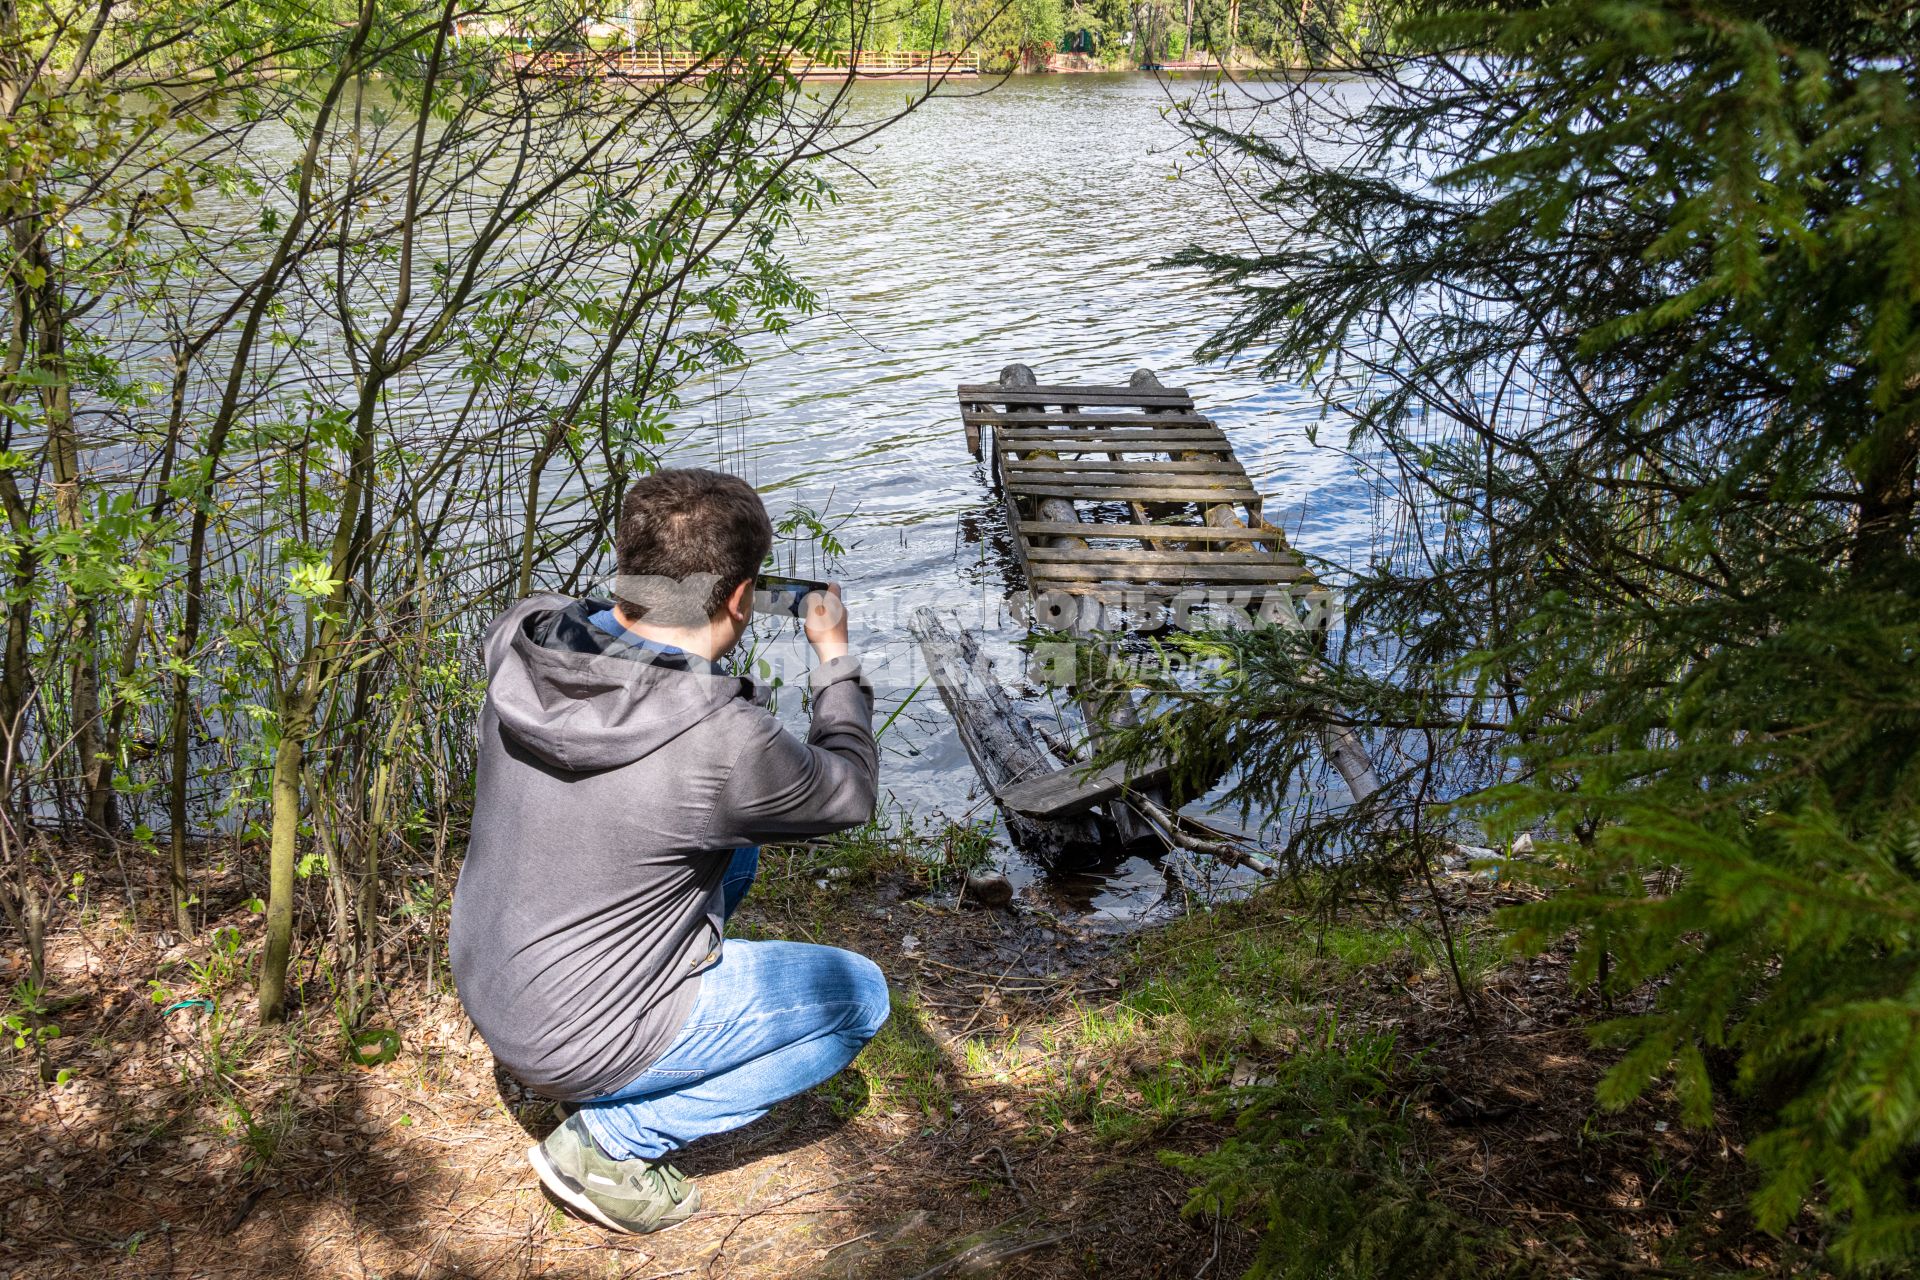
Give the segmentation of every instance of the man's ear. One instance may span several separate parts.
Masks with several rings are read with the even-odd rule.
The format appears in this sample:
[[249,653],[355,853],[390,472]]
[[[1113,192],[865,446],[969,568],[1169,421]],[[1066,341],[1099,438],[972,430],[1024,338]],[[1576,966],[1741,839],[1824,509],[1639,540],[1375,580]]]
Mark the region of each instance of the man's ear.
[[725,603],[726,610],[734,618],[743,624],[750,618],[754,583],[752,579],[742,579],[729,594]]

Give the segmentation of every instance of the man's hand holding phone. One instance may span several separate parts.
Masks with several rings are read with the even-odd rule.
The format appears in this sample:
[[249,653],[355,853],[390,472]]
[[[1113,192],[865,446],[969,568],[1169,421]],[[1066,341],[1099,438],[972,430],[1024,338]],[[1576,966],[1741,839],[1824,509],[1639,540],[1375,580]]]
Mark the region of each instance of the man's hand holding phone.
[[847,611],[842,600],[840,585],[836,582],[829,582],[824,591],[810,592],[803,601],[803,622],[805,633],[819,661],[826,663],[848,652]]
[[819,661],[828,662],[848,652],[847,615],[838,583],[762,574],[754,584],[762,602],[758,605],[765,612],[794,617],[801,620],[807,637]]

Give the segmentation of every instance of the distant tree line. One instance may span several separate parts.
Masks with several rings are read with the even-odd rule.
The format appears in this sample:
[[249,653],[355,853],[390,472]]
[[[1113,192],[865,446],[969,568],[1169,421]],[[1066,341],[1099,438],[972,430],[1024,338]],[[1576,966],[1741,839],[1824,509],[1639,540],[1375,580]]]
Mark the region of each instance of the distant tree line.
[[[1084,51],[1114,69],[1137,68],[1185,58],[1254,66],[1314,66],[1335,63],[1379,42],[1375,0],[955,0],[891,0],[881,5],[824,6],[818,11],[823,42],[846,48],[972,51],[991,69],[1038,68],[1052,52]],[[702,5],[638,0],[633,5],[604,9],[585,21],[600,43],[676,49],[685,47],[705,19]]]

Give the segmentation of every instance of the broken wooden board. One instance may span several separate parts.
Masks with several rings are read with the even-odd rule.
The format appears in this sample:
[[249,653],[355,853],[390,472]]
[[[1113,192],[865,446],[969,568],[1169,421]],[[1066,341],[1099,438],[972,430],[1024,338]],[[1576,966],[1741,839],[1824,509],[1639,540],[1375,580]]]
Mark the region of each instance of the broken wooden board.
[[1121,796],[1125,791],[1153,788],[1164,782],[1170,773],[1170,762],[1159,759],[1129,770],[1120,764],[1091,771],[1086,765],[1072,765],[1009,785],[996,792],[996,797],[1005,808],[1035,818],[1060,818],[1084,813],[1100,803]]
[[[1015,709],[970,632],[927,606],[912,613],[908,627],[920,644],[929,675],[960,732],[962,742],[984,784],[996,795],[1025,781],[1046,778],[1061,767],[1025,718]],[[1025,849],[1042,858],[1059,858],[1105,845],[1104,834],[1095,820],[1074,814],[1032,816],[1010,807],[1005,814],[1009,834]]]

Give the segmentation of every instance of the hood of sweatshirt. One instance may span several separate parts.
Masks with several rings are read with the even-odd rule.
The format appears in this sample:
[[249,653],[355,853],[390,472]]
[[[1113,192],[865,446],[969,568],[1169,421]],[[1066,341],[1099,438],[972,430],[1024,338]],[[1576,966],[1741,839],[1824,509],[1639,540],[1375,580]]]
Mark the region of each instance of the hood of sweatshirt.
[[767,694],[750,680],[720,672],[699,657],[650,650],[604,632],[588,619],[609,606],[607,602],[543,594],[516,604],[492,623],[482,641],[488,676],[487,699],[506,734],[544,761],[567,771],[586,772],[625,766],[657,752],[731,700],[741,697],[763,703]]

